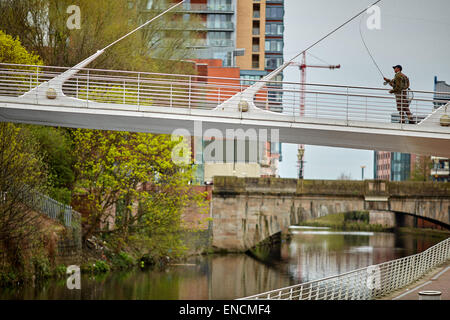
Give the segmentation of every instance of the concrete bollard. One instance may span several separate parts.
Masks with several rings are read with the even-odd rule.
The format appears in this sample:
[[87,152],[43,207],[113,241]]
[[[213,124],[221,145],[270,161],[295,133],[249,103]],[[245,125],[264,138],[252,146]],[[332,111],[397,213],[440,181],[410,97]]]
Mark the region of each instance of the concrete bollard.
[[441,292],[439,291],[423,291],[419,292],[419,300],[441,300]]

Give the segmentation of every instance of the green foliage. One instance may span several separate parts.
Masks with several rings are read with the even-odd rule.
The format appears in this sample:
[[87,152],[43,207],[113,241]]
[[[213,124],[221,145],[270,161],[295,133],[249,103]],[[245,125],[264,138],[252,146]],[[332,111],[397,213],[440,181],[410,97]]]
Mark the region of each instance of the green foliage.
[[351,211],[349,212],[345,212],[344,215],[344,221],[358,221],[366,223],[369,223],[369,212],[367,211]]
[[37,215],[33,213],[30,207],[25,205],[29,203],[29,195],[35,191],[43,191],[46,185],[46,170],[42,160],[38,153],[39,145],[27,129],[18,127],[10,123],[1,122],[0,125],[0,169],[0,190],[2,193],[2,201],[0,201],[0,247],[5,250],[6,259],[9,265],[14,268],[17,273],[24,272],[26,268],[23,248],[29,248],[32,243],[34,243],[39,235],[37,231],[39,227],[40,222]]
[[25,126],[28,128],[39,144],[39,152],[49,172],[48,185],[49,183],[48,192],[49,196],[58,201],[66,204],[70,204],[72,195],[71,189],[75,180],[75,176],[72,167],[74,163],[74,159],[72,149],[72,140],[66,129],[43,126]]
[[127,269],[135,265],[135,261],[134,260],[130,255],[125,252],[122,251],[118,254],[113,256],[112,260],[112,264],[114,268],[121,269]]
[[37,280],[41,280],[49,278],[52,275],[50,265],[48,258],[42,255],[36,255],[32,257],[32,264],[34,268],[34,272],[33,273],[35,276]]
[[36,55],[28,52],[22,45],[18,38],[15,39],[11,36],[6,34],[0,29],[0,63],[24,64],[33,65],[42,65],[42,60]]
[[304,221],[300,224],[307,226],[320,227],[328,227],[332,229],[338,230],[355,231],[365,231],[380,232],[385,231],[388,229],[380,225],[374,224],[369,224],[369,213],[366,211],[353,211],[351,212],[332,214],[317,218],[308,221]]
[[94,274],[98,274],[105,273],[109,272],[110,268],[108,264],[104,261],[102,260],[98,260],[94,263],[93,268],[93,270]]
[[[192,201],[203,201],[201,195],[189,193],[189,183],[192,177],[192,166],[176,164],[172,161],[172,151],[179,142],[166,135],[154,135],[150,134],[77,129],[74,133],[75,154],[77,161],[75,165],[77,177],[75,196],[82,200],[84,205],[88,205],[90,214],[87,218],[87,226],[84,231],[84,238],[88,238],[101,231],[100,225],[110,217],[111,211],[115,211],[115,233],[125,240],[129,240],[128,236],[137,233],[150,237],[178,232],[181,224],[181,209]],[[177,245],[177,241],[167,238],[170,243]]]
[[0,286],[6,287],[9,286],[14,286],[21,283],[22,281],[22,277],[20,276],[15,272],[11,270],[0,270]]
[[[21,35],[25,47],[36,52],[43,58],[47,65],[72,66],[80,62],[88,56],[105,47],[128,32],[160,13],[160,10],[146,10],[147,0],[126,1],[120,0],[79,0],[75,3],[71,0],[52,1],[48,0],[29,0],[25,1],[9,0],[1,0],[0,5],[0,11],[2,15],[0,22],[0,28],[13,36]],[[163,17],[108,49],[104,54],[91,64],[91,67],[96,68],[166,72],[177,70],[180,72],[180,65],[169,60],[188,59],[192,57],[191,50],[187,44],[193,38],[197,38],[197,33],[189,30],[187,25],[191,25],[192,21],[183,21],[182,15],[171,12]],[[69,5],[78,5],[81,12],[81,28],[72,30],[66,27],[69,16],[66,11]],[[162,28],[177,19],[176,25],[184,32],[177,30],[163,32]],[[167,8],[167,1],[161,0],[153,0],[154,5],[162,4],[161,8]],[[192,68],[191,64],[184,64],[186,68]]]
[[108,273],[110,271],[110,267],[107,262],[106,262],[102,260],[97,260],[93,262],[91,261],[81,266],[81,272],[86,273],[97,275],[100,275]]
[[430,157],[422,156],[417,156],[412,169],[411,176],[410,180],[415,181],[431,181],[431,170],[433,166],[433,163]]
[[53,272],[56,277],[56,278],[61,279],[65,278],[67,276],[66,271],[67,273],[67,267],[64,265],[57,265],[54,270]]

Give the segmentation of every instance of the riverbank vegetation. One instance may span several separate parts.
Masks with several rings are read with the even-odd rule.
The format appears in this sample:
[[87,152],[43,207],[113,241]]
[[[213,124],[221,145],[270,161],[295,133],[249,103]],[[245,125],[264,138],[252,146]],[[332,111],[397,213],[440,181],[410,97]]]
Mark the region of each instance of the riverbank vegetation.
[[370,224],[368,211],[354,211],[342,213],[332,214],[306,221],[302,221],[300,225],[306,226],[321,227],[328,227],[334,230],[357,231],[371,231],[375,232],[392,231],[392,228],[387,228],[377,224]]
[[[39,191],[62,203],[70,205],[82,214],[82,268],[87,272],[102,273],[112,269],[123,269],[137,265],[141,267],[160,264],[183,257],[188,252],[182,235],[186,232],[196,232],[195,228],[186,228],[182,220],[183,208],[192,204],[200,208],[206,205],[205,195],[192,189],[192,178],[195,167],[192,163],[174,163],[171,158],[180,150],[190,150],[178,147],[185,143],[168,135],[48,127],[5,123],[0,123],[0,163],[2,168],[0,175],[0,282],[14,284],[62,274],[66,270],[52,261],[55,239],[45,242],[42,235],[55,233],[41,226],[39,214],[34,212],[23,197],[33,191]],[[41,0],[20,2],[7,0],[0,2],[2,17],[0,24],[0,63],[72,66],[114,41],[130,30],[160,13],[160,1],[154,1],[155,10],[145,10],[148,1],[135,1],[132,7],[125,1],[90,1],[84,0],[77,2],[83,13],[81,29],[69,30],[66,25],[68,1],[56,1]],[[174,12],[164,18],[112,47],[89,67],[168,73],[195,74],[193,64],[179,61],[190,57],[191,51],[187,43],[196,37],[195,31],[189,34],[169,30],[162,38],[161,24],[176,19]],[[180,21],[180,25],[198,23],[193,21]],[[182,154],[189,160],[191,154]]]

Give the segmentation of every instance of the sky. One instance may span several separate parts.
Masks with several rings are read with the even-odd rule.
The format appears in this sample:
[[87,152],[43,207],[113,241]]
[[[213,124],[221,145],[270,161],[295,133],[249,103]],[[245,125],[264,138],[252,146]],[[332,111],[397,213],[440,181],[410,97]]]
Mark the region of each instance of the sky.
[[[381,10],[381,30],[373,30],[363,27],[364,38],[377,63],[385,75],[390,78],[394,75],[392,66],[399,64],[403,66],[403,72],[410,78],[412,90],[434,91],[434,76],[450,84],[450,21],[448,17],[450,6],[450,0],[383,0],[378,5]],[[310,50],[312,54],[331,64],[341,64],[341,69],[333,71],[322,69],[307,69],[306,82],[375,87],[383,87],[381,76],[369,56],[360,38],[359,29],[359,17]],[[285,0],[285,10],[284,59],[288,60],[363,9],[369,7],[376,0]],[[343,173],[355,180],[363,178],[361,166],[365,164],[364,179],[373,179],[373,164],[374,152],[370,150],[359,150],[306,145],[305,150],[304,179],[336,179]],[[279,167],[281,178],[297,178],[297,145],[282,144],[283,159]],[[300,81],[300,73],[298,68],[290,67],[284,71],[284,81]],[[324,64],[311,56],[307,56],[307,63]],[[369,15],[364,13],[364,25]]]

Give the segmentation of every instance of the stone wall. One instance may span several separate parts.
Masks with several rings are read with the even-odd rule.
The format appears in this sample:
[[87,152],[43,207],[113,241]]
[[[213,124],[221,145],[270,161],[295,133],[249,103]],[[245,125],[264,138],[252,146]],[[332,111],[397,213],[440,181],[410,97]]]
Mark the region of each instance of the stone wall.
[[380,225],[386,228],[391,228],[396,227],[396,214],[392,212],[388,211],[369,210],[369,223],[372,224],[376,225]]

